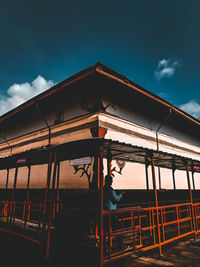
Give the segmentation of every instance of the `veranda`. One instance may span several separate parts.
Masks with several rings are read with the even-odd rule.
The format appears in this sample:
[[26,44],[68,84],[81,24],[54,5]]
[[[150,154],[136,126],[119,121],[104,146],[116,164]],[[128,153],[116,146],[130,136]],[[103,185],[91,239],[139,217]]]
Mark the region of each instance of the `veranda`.
[[[91,139],[78,140],[55,146],[45,147],[39,149],[35,149],[0,159],[0,170],[7,169],[7,179],[4,199],[0,201],[1,211],[1,219],[0,230],[11,233],[27,239],[38,244],[41,252],[46,258],[53,254],[56,228],[58,227],[56,218],[63,212],[69,217],[75,213],[87,218],[88,226],[86,229],[87,242],[82,242],[81,246],[88,246],[89,249],[88,243],[93,243],[96,254],[97,260],[100,266],[139,251],[143,251],[158,248],[160,254],[162,254],[162,246],[173,241],[189,235],[196,237],[199,232],[200,222],[199,206],[200,204],[197,199],[193,199],[193,192],[195,188],[194,172],[200,172],[200,161],[194,160],[176,155],[123,143],[102,138],[89,138]],[[153,184],[154,197],[154,201],[147,197],[144,203],[135,205],[130,204],[125,207],[112,211],[103,210],[103,196],[104,174],[103,168],[110,174],[110,164],[111,160],[121,160],[143,164],[146,171],[146,184],[147,196],[149,191],[149,180],[148,169],[151,168]],[[86,158],[84,157],[90,157],[94,159],[93,174],[93,183],[90,183],[87,194],[87,201],[78,208],[74,208],[66,206],[61,196],[59,186],[60,166],[60,162],[69,160]],[[175,193],[176,187],[175,170],[185,170],[185,174],[188,182],[188,200],[181,202],[176,199],[170,200],[168,204],[160,202],[157,194],[155,168],[156,166],[160,168],[172,169],[172,177]],[[31,199],[29,186],[31,174],[31,167],[37,165],[48,164],[46,183],[46,188],[42,198],[37,202]],[[28,172],[26,194],[23,201],[16,200],[16,186],[18,175],[18,170],[22,167],[28,167]],[[15,168],[14,181],[11,196],[8,195],[8,188],[9,170]],[[119,225],[118,229],[112,229],[112,216],[116,215],[119,221]],[[120,236],[122,243],[120,247],[116,243]],[[74,227],[71,231],[80,232],[79,228]],[[109,227],[105,228],[104,221],[108,222]],[[104,158],[107,162],[107,166],[103,167]],[[193,190],[191,190],[190,181],[192,178]],[[80,242],[77,238],[75,242]]]

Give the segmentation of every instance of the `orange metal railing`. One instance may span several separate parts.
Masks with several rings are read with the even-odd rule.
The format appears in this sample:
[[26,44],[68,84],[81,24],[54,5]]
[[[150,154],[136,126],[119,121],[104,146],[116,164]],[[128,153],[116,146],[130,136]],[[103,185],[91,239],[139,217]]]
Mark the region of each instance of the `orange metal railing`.
[[[200,203],[184,203],[172,205],[146,208],[135,207],[129,208],[123,208],[113,211],[103,211],[104,221],[104,264],[133,253],[136,251],[144,251],[161,246],[188,235],[195,234],[200,231]],[[157,208],[158,210],[158,218],[157,215]],[[194,214],[192,211],[194,208]]]

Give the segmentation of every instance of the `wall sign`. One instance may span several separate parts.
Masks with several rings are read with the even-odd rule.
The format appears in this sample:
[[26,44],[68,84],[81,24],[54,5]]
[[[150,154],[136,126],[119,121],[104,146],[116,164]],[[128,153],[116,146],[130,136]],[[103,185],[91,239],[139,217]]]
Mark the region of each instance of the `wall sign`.
[[73,166],[84,165],[91,164],[91,158],[89,157],[83,157],[85,158],[73,159],[75,160],[70,160],[70,165]]

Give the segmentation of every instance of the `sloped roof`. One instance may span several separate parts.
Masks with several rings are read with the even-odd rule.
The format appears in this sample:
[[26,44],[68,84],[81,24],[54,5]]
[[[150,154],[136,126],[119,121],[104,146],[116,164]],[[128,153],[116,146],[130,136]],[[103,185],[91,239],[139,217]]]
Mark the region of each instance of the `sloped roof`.
[[116,81],[126,86],[131,88],[141,94],[153,100],[170,109],[174,112],[181,116],[185,119],[190,121],[196,125],[200,127],[200,121],[187,113],[176,107],[171,104],[165,100],[149,91],[141,86],[122,75],[113,70],[101,63],[97,62],[97,63],[83,70],[63,81],[59,83],[42,93],[38,95],[19,106],[13,109],[0,117],[0,123],[7,119],[12,117],[24,110],[38,103],[51,95],[55,94],[59,91],[66,87],[83,79],[86,77],[91,75],[95,73],[99,73],[103,76]]

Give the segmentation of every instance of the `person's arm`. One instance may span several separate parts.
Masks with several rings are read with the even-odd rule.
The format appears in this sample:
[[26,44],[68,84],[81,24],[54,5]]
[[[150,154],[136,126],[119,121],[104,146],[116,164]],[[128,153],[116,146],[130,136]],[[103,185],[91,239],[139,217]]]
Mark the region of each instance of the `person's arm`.
[[118,196],[115,191],[116,190],[112,190],[112,198],[117,202],[119,202],[121,200],[122,196],[121,192]]

